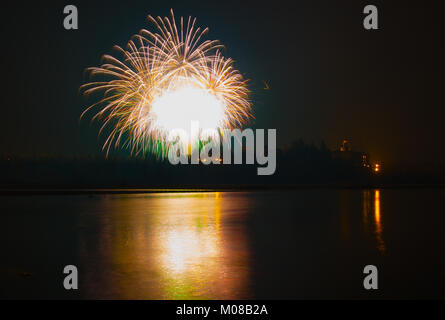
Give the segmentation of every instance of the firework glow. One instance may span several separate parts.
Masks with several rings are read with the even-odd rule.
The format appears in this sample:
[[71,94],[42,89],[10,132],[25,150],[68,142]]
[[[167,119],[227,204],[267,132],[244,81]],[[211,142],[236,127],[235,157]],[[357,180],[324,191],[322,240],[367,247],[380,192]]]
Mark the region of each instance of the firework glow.
[[[111,129],[103,147],[108,153],[112,144],[116,147],[123,145],[130,147],[132,152],[138,153],[150,150],[163,155],[171,142],[167,137],[173,130],[180,129],[188,131],[192,122],[199,123],[199,133],[209,128],[221,132],[226,129],[240,128],[253,118],[247,83],[239,71],[234,68],[232,59],[224,57],[221,53],[222,46],[218,40],[203,40],[203,36],[208,32],[208,28],[202,29],[196,26],[196,19],[188,18],[186,22],[182,16],[177,27],[172,9],[171,17],[155,18],[149,15],[148,19],[154,26],[156,31],[142,30],[129,41],[125,50],[118,46],[113,47],[123,58],[119,59],[110,55],[104,55],[101,67],[87,68],[90,77],[98,79],[82,85],[80,90],[87,96],[102,96],[82,113],[82,117],[88,111],[95,108],[100,108],[93,118],[104,120],[100,132],[107,126]],[[178,135],[178,141],[189,145],[194,142]]]

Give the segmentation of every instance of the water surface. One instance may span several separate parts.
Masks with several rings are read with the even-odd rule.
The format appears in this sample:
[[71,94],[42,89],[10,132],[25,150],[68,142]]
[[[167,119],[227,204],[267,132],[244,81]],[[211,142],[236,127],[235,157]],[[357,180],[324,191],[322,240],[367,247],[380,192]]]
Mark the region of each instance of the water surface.
[[[443,254],[445,247],[443,227],[445,221],[442,203],[445,198],[445,190],[436,189],[370,190],[327,189],[305,189],[288,191],[250,192],[199,192],[138,194],[5,196],[0,197],[1,222],[0,237],[2,261],[0,269],[0,298],[203,299],[238,299],[375,298],[443,298],[445,261]],[[363,289],[363,267],[369,263],[379,268],[379,290],[371,292]],[[63,287],[63,267],[70,264],[77,265],[79,272],[79,291],[66,291]]]

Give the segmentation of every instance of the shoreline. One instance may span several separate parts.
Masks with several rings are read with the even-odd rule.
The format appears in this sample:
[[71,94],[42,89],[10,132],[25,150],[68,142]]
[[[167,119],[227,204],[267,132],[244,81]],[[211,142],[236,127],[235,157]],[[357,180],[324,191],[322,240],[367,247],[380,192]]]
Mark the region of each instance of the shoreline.
[[302,184],[300,185],[231,185],[217,186],[219,185],[197,186],[137,187],[91,187],[87,188],[75,187],[38,187],[0,188],[0,196],[19,195],[94,195],[117,194],[143,194],[166,193],[184,193],[207,192],[232,192],[277,191],[283,191],[309,189],[405,189],[444,189],[445,185],[441,184],[403,184],[397,185],[358,185],[336,184]]

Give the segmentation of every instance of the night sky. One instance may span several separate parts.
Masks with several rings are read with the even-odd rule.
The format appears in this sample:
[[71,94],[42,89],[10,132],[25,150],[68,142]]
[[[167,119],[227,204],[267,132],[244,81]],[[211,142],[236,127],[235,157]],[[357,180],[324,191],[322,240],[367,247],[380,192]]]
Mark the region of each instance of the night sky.
[[[219,39],[226,47],[224,54],[234,59],[236,67],[249,79],[256,121],[253,126],[257,128],[277,128],[277,145],[283,146],[298,138],[318,145],[323,139],[330,148],[337,148],[344,138],[350,139],[356,149],[370,153],[373,158],[387,164],[412,163],[420,165],[445,164],[443,124],[445,115],[443,93],[443,11],[436,2],[406,1],[266,1],[125,1],[59,1],[55,2],[35,1],[30,4],[15,2],[12,7],[2,9],[2,67],[3,75],[0,138],[1,154],[16,155],[86,156],[100,153],[105,137],[97,137],[99,123],[89,125],[91,116],[79,121],[79,116],[87,104],[77,89],[87,80],[83,72],[86,67],[99,65],[101,54],[112,53],[112,45],[125,46],[130,37],[141,29],[151,27],[146,18],[147,14],[166,16],[173,7],[176,16],[196,16],[198,25],[211,28],[206,39]],[[363,27],[363,9],[366,4],[376,4],[379,10],[379,31],[366,31]],[[79,30],[63,29],[63,7],[73,3],[79,10]],[[271,90],[263,90],[263,80],[269,84]]]

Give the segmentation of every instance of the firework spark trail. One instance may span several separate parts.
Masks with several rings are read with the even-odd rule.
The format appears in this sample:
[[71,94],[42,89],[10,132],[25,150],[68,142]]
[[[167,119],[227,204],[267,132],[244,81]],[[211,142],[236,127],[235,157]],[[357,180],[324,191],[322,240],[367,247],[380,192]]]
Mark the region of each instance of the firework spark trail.
[[[205,116],[214,114],[221,105],[222,111],[220,120],[211,118],[215,130],[240,128],[252,118],[251,105],[248,99],[249,92],[246,82],[238,70],[234,69],[232,59],[223,57],[219,50],[223,46],[216,40],[201,40],[208,30],[195,27],[196,19],[189,18],[184,29],[184,19],[180,17],[180,25],[178,30],[172,9],[171,18],[147,16],[157,31],[142,30],[128,42],[126,49],[115,46],[116,51],[123,56],[122,61],[110,55],[103,55],[101,66],[87,69],[91,77],[100,76],[109,80],[89,82],[80,87],[85,96],[102,92],[103,98],[91,105],[82,113],[81,117],[90,110],[97,107],[101,108],[92,119],[104,119],[99,134],[108,126],[111,126],[111,131],[104,144],[103,149],[109,152],[111,145],[118,147],[126,137],[132,152],[144,152],[151,148],[155,153],[160,146],[163,152],[168,145],[166,138],[169,132],[169,122],[174,123],[180,115],[187,115],[187,108]],[[196,101],[177,101],[189,96]],[[168,117],[162,117],[163,109],[167,112]],[[197,110],[194,105],[199,103],[203,104]],[[198,99],[196,99],[196,90],[200,90]],[[210,111],[210,104],[216,109]]]

